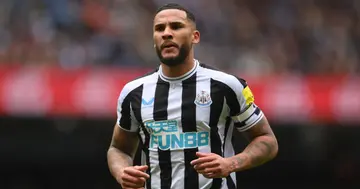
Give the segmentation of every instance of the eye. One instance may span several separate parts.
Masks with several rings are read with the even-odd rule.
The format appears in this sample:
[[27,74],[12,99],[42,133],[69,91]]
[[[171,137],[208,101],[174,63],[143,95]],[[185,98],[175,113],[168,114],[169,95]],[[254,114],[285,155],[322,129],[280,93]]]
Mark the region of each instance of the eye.
[[172,28],[170,29],[176,30],[180,29],[184,27],[184,24],[177,22],[173,22],[175,23],[171,23],[170,27]]
[[165,27],[165,25],[163,24],[157,24],[159,25],[155,25],[154,30],[157,31],[164,31]]

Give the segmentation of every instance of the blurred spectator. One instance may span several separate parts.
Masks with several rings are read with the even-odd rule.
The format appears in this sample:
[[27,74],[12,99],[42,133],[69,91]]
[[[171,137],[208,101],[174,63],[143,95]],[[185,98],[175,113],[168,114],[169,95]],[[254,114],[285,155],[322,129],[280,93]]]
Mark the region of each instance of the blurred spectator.
[[[292,73],[315,74],[344,74],[359,73],[360,31],[360,4],[355,0],[275,0],[269,1],[255,0],[215,0],[181,1],[172,1],[181,3],[195,13],[202,36],[201,42],[196,49],[197,57],[206,63],[224,69],[235,69],[242,73],[250,75],[258,75]],[[153,67],[159,63],[152,47],[152,20],[157,7],[169,1],[165,0],[155,0],[149,1],[131,0],[2,0],[0,4],[0,64],[32,64],[43,65],[54,64],[64,68],[73,69],[91,65],[138,66]]]

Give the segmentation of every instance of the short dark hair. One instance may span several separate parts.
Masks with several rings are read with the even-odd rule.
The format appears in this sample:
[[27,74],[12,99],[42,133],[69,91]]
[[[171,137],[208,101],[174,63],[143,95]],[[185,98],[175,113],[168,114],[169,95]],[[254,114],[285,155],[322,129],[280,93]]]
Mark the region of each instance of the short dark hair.
[[171,9],[175,9],[180,10],[185,12],[187,16],[187,19],[191,20],[192,22],[196,23],[196,20],[194,14],[187,9],[180,5],[175,3],[168,3],[170,4],[166,4],[162,6],[157,9],[156,14],[157,14],[162,11],[165,10]]

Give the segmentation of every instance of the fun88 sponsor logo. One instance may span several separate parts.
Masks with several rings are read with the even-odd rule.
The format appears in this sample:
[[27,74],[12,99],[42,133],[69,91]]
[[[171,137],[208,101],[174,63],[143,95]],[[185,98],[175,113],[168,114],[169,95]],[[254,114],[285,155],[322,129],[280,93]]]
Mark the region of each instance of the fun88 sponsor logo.
[[209,146],[209,132],[193,132],[179,133],[177,121],[173,120],[167,120],[165,121],[157,121],[145,122],[145,126],[148,130],[150,134],[150,144],[149,148],[154,149],[168,150],[169,149],[173,150],[178,149],[186,149],[199,147],[204,146]]

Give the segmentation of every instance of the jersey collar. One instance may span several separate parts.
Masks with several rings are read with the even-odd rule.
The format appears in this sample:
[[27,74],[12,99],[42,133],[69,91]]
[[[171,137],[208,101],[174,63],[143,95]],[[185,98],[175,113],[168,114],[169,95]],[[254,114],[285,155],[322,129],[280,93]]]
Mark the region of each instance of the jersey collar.
[[160,64],[159,71],[159,75],[162,80],[170,82],[182,81],[187,79],[191,77],[196,71],[199,66],[199,61],[195,59],[194,58],[194,63],[195,63],[193,68],[189,71],[183,75],[178,77],[168,77],[163,74],[162,70],[162,66]]

